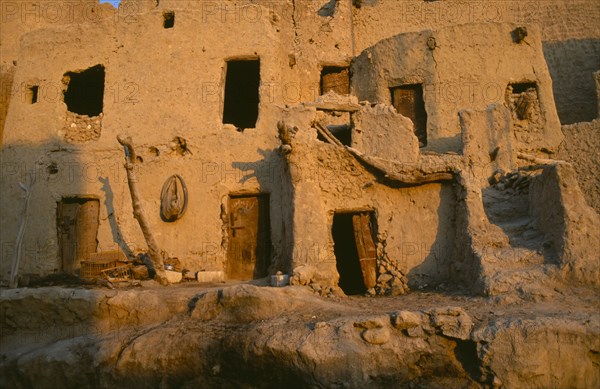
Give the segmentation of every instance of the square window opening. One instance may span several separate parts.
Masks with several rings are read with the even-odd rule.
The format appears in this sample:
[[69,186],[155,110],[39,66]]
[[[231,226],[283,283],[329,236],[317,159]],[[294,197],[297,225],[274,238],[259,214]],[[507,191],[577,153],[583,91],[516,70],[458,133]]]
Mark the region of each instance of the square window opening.
[[350,84],[349,71],[349,67],[344,67],[326,66],[321,70],[320,89],[320,94],[323,95],[330,91],[332,91],[340,95],[345,95],[349,94]]
[[236,60],[228,61],[226,74],[223,119],[223,124],[231,124],[242,130],[246,128],[254,128],[258,119],[259,107],[260,66],[260,59],[253,60]]
[[415,134],[418,138],[420,147],[425,147],[427,144],[427,113],[425,109],[422,84],[412,84],[410,85],[404,85],[397,87],[391,88],[392,105],[393,105],[398,113],[409,118],[413,122]]
[[165,29],[169,29],[174,27],[175,19],[175,13],[172,11],[168,11],[163,13],[163,26]]
[[541,112],[537,90],[537,86],[535,82],[525,82],[521,83],[508,84],[506,97],[507,102],[511,110],[518,120],[523,120],[534,121],[539,116]]
[[101,65],[97,65],[86,70],[79,72],[68,72],[64,75],[67,80],[67,88],[64,94],[64,101],[67,106],[68,111],[81,115],[86,115],[91,117],[100,115],[103,109],[104,84],[105,78],[105,68]]

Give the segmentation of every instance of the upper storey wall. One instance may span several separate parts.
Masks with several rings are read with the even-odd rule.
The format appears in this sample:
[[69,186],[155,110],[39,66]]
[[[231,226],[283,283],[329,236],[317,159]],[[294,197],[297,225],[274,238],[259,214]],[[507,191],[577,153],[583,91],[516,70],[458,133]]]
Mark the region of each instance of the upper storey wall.
[[[468,23],[506,22],[527,25],[538,25],[541,31],[544,55],[553,81],[553,88],[558,113],[562,124],[593,120],[598,115],[596,103],[593,74],[600,67],[600,3],[596,0],[555,0],[533,1],[493,0],[489,1],[467,0],[426,1],[420,0],[361,0],[354,3],[362,5],[354,9],[354,39],[358,52],[372,46],[381,40],[402,33],[430,29],[434,30],[443,27]],[[485,30],[481,29],[480,34],[485,35]]]

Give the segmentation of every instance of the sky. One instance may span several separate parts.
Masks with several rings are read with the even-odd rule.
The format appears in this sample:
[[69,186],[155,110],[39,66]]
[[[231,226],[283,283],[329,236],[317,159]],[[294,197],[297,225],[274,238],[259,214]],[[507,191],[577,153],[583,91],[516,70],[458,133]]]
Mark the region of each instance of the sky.
[[99,3],[108,3],[112,4],[115,8],[118,8],[119,4],[121,0],[99,0]]

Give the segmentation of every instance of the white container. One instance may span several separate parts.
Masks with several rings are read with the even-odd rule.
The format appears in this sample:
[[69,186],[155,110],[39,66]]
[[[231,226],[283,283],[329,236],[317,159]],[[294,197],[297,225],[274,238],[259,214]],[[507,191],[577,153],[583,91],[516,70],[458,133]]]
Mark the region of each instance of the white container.
[[289,284],[289,275],[285,274],[279,274],[275,275],[271,275],[271,286],[276,287],[281,287],[285,286]]
[[178,283],[182,281],[182,273],[168,270],[165,270],[165,274],[167,279],[170,284]]
[[225,271],[200,271],[196,273],[196,278],[199,283],[217,283],[224,282],[225,277],[224,272]]

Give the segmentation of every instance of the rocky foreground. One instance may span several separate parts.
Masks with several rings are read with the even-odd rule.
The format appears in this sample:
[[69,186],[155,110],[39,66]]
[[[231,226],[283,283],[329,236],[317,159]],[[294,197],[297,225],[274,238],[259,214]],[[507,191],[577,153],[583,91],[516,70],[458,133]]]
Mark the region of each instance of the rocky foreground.
[[7,388],[107,387],[164,388],[276,388],[384,388],[600,388],[600,306],[597,291],[574,289],[555,290],[556,295],[536,303],[519,300],[494,300],[426,292],[414,292],[398,297],[369,298],[359,297],[320,297],[303,287],[273,288],[242,284],[206,288],[184,286],[163,288],[149,287],[125,290],[77,289],[53,287],[2,291],[0,305],[2,333],[1,345],[0,386]]

